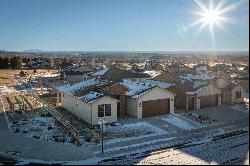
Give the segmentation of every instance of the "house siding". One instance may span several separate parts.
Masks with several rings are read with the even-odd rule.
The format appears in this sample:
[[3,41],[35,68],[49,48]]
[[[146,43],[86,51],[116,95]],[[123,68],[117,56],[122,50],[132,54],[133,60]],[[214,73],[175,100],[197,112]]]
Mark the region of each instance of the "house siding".
[[[62,94],[61,101],[61,106],[67,110],[68,111],[80,118],[86,122],[90,124],[91,124],[91,105],[87,103],[81,101],[72,96],[70,96],[66,94],[64,94],[64,98]],[[78,104],[77,106],[77,102],[78,100]]]
[[169,98],[170,100],[170,113],[174,113],[174,94],[170,92],[168,92],[162,89],[158,88],[155,88],[151,90],[137,99],[132,99],[134,98],[127,97],[126,102],[128,114],[132,116],[136,117],[139,119],[143,118],[142,117],[142,101],[156,100],[161,99],[165,99]]
[[[108,123],[115,122],[117,121],[117,100],[113,99],[109,97],[103,97],[99,99],[97,101],[90,104],[77,99],[75,97],[64,94],[64,98],[62,94],[61,101],[61,106],[67,110],[68,111],[75,115],[89,124],[96,125],[98,124],[98,119],[99,121],[98,114],[98,105],[105,104],[111,104],[111,116],[107,116],[106,119]],[[78,101],[78,105],[77,103]],[[91,117],[92,115],[92,119]]]
[[127,112],[128,114],[134,117],[138,117],[137,111],[138,109],[138,103],[137,99],[129,98],[131,97],[126,97]]
[[200,99],[199,97],[203,96],[218,95],[218,105],[221,105],[221,97],[220,95],[221,93],[219,89],[211,84],[207,86],[203,88],[202,87],[202,91],[201,89],[197,94],[198,98],[197,99],[197,109],[200,109],[201,105],[200,104]]
[[111,104],[111,116],[106,116],[104,115],[106,120],[107,120],[108,123],[117,122],[117,100],[115,100],[109,97],[104,97],[102,98],[97,101],[93,103],[92,104],[92,125],[97,125],[98,123],[99,118],[98,115],[98,105],[107,104]]

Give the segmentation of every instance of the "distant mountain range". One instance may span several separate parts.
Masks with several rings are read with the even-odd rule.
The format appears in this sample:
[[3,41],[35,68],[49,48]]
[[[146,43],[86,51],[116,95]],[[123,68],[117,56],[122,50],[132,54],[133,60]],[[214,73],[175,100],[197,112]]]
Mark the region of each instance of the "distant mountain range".
[[75,56],[84,55],[84,54],[97,56],[102,55],[106,55],[113,56],[111,55],[120,56],[127,56],[127,55],[131,56],[135,55],[144,56],[155,56],[153,55],[159,56],[157,55],[164,56],[215,56],[213,55],[220,56],[249,56],[249,51],[215,51],[217,52],[209,51],[49,51],[38,49],[29,49],[21,51],[11,51],[3,49],[0,49],[0,52],[6,52],[10,53],[14,55],[20,55],[20,56],[29,54],[30,55],[34,54],[35,55],[42,55],[44,56],[53,54],[54,55],[68,55]]
[[48,52],[43,50],[37,49],[30,49],[21,51],[22,52]]

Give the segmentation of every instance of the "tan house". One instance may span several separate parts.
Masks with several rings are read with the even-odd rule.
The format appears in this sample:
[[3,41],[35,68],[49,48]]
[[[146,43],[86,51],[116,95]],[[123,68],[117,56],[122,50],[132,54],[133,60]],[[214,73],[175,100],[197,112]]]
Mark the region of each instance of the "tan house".
[[119,99],[118,108],[119,106],[118,112],[118,116],[122,117],[126,114],[136,117],[139,119],[146,117],[166,114],[170,113],[174,113],[174,93],[171,92],[165,89],[164,89],[157,85],[153,85],[149,83],[134,82],[128,81],[122,81],[124,82],[117,83],[107,88],[105,91],[107,94],[115,98]]
[[233,104],[242,103],[244,100],[244,88],[238,84],[237,83],[233,83],[229,80],[223,78],[219,78],[215,80],[213,80],[213,81],[216,86],[221,89],[222,103],[223,104]]
[[203,108],[208,107],[221,105],[221,90],[212,84],[208,84],[204,82],[202,83],[195,83],[191,81],[187,81],[183,83],[179,83],[169,88],[170,91],[176,94],[175,99],[175,106],[177,109],[188,110],[200,109]]
[[61,86],[56,89],[58,90],[57,97],[57,104],[59,105],[86,122],[91,125],[97,125],[100,118],[105,117],[108,123],[117,122],[117,99],[115,99],[105,95],[100,88],[103,86],[108,84],[108,82],[103,80],[93,79],[85,81],[75,84],[67,86],[68,85]]

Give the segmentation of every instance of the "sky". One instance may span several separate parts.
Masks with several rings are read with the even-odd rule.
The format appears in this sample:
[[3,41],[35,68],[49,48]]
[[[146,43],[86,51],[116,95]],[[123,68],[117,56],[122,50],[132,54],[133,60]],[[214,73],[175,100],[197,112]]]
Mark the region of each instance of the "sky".
[[[222,8],[234,4],[231,9],[222,15],[231,21],[226,21],[222,24],[224,28],[214,25],[214,41],[208,25],[199,33],[199,25],[188,28],[193,23],[202,18],[194,13],[201,11],[200,7],[194,0],[0,0],[0,49],[14,51],[18,51],[30,49],[37,49],[49,51],[249,51],[249,0],[223,0]],[[209,6],[210,0],[200,0],[205,6]],[[214,0],[215,7],[221,0]]]

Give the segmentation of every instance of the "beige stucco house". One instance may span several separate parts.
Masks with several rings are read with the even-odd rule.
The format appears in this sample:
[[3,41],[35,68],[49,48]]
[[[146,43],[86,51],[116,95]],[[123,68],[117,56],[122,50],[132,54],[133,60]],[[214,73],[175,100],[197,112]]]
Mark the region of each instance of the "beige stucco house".
[[[107,123],[117,122],[117,99],[112,98],[108,96],[101,92],[101,90],[96,90],[96,88],[106,85],[109,82],[102,80],[95,79],[91,79],[79,83],[67,86],[62,86],[57,88],[58,91],[57,96],[57,104],[64,108],[68,111],[75,115],[86,122],[87,123],[91,125],[97,125],[99,119],[104,117],[107,121]],[[92,91],[95,90],[97,91]]]
[[118,115],[122,117],[125,113],[126,114],[133,116],[139,119],[146,117],[166,114],[170,113],[174,113],[174,94],[163,87],[159,86],[163,84],[157,85],[156,85],[155,81],[154,83],[148,82],[144,82],[122,81],[124,82],[117,83],[106,89],[106,93],[118,99],[119,99],[119,106]]

